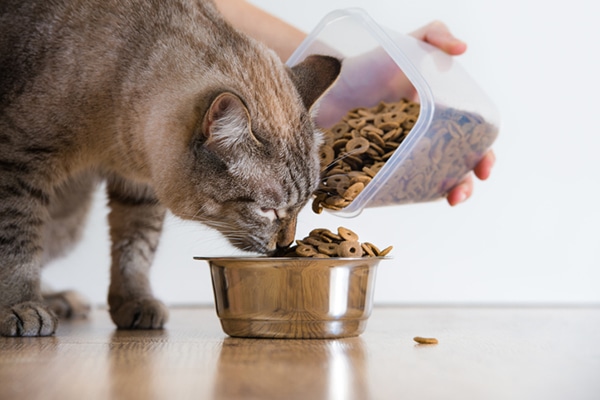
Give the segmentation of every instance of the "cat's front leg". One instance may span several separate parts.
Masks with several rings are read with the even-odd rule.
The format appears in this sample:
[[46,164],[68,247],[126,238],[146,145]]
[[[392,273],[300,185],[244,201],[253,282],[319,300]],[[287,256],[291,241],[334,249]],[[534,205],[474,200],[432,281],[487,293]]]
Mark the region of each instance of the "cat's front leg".
[[47,220],[47,208],[50,201],[50,186],[31,179],[27,174],[31,168],[24,162],[0,160],[3,171],[0,171],[0,336],[48,336],[55,332],[58,322],[56,315],[44,305],[41,293],[40,281],[42,249],[41,233]]
[[153,297],[149,279],[149,272],[159,240],[165,215],[165,208],[158,203],[150,188],[131,184],[121,179],[114,179],[108,182],[110,236],[112,243],[111,256],[112,260],[111,277],[108,300],[111,318],[120,329],[161,329],[168,319],[168,311],[164,304]]

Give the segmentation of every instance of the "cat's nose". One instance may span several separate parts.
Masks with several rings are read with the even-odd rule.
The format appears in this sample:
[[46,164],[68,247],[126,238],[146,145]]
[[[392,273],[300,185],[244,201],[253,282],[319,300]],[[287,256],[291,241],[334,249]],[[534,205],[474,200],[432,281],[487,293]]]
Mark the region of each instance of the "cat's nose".
[[287,222],[281,229],[278,234],[277,241],[277,246],[279,249],[288,247],[294,242],[296,229],[296,218],[293,218]]

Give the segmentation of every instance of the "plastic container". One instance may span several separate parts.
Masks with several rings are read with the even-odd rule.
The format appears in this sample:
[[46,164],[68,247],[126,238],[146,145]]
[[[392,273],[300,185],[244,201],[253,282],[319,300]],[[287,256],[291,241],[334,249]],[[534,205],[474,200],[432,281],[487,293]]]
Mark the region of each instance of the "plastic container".
[[[372,107],[383,101],[399,100],[403,97],[410,98],[421,105],[417,120],[407,136],[381,169],[350,204],[333,213],[349,217],[357,216],[364,208],[431,201],[442,198],[471,171],[491,146],[498,134],[499,118],[497,110],[488,97],[453,57],[426,43],[381,27],[361,9],[347,9],[332,12],[325,17],[291,56],[286,64],[293,66],[312,54],[332,55],[343,58],[341,75],[329,93],[320,100],[317,122],[323,128],[329,128],[337,119],[326,121],[331,109],[337,109],[339,118],[355,107]],[[391,87],[391,76],[407,78],[393,81],[397,87]]]

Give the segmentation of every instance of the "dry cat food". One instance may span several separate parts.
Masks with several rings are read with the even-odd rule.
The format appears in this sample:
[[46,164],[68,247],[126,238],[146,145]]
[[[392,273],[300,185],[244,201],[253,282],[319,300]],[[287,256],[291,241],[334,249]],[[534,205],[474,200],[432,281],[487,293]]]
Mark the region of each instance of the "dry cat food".
[[322,178],[313,203],[313,211],[320,213],[325,208],[336,210],[341,210],[352,202],[377,173],[398,147],[413,127],[418,117],[420,108],[418,103],[404,99],[396,103],[388,103],[382,102],[371,108],[357,108],[352,110],[339,122],[325,132],[325,142],[321,148],[320,155],[322,171]]
[[432,338],[420,337],[418,336],[413,338],[414,341],[420,344],[438,344],[438,340],[436,338]]
[[307,237],[296,241],[296,244],[284,250],[280,255],[284,257],[316,257],[320,258],[327,257],[384,257],[392,251],[392,245],[382,250],[376,246],[369,242],[360,243],[358,235],[352,231],[343,227],[339,227],[336,233],[324,228],[313,229]]
[[[322,178],[312,206],[314,212],[319,213],[324,209],[341,210],[351,203],[381,169],[408,135],[419,117],[420,105],[407,99],[394,103],[382,102],[374,107],[353,109],[337,124],[325,131],[325,142],[320,151]],[[442,197],[471,170],[491,145],[497,135],[497,128],[487,123],[477,115],[448,108],[437,107],[431,127],[425,136],[419,139],[409,155],[395,171],[387,182],[379,188],[377,196],[371,200],[370,206],[428,201]]]

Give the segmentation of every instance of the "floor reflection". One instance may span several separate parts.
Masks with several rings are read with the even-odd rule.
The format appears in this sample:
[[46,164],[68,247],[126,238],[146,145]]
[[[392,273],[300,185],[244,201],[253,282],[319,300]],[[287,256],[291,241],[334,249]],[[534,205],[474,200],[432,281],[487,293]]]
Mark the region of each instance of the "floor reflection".
[[365,346],[359,337],[330,340],[243,339],[227,338],[223,341],[218,359],[212,398],[217,399],[255,398],[260,399],[364,399],[370,397],[366,377],[366,361]]
[[165,390],[161,387],[162,383],[160,378],[163,354],[165,353],[162,348],[169,336],[166,330],[115,330],[109,343],[109,350],[107,354],[109,366],[108,391],[112,398],[117,398],[125,394],[131,398],[143,398],[148,400],[165,398]]

